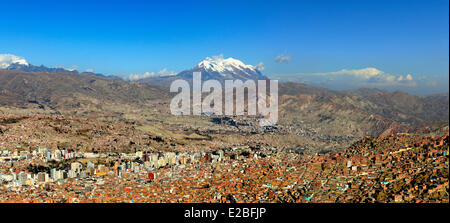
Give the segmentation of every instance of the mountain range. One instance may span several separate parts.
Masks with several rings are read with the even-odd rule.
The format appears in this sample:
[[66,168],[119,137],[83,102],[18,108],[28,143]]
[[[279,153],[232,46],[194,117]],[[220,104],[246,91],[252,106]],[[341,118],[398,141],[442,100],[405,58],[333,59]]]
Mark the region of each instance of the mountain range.
[[42,65],[39,66],[28,63],[26,59],[10,54],[0,54],[0,69],[7,70],[11,70],[29,72],[49,72],[53,73],[57,72],[62,73],[66,73],[79,74],[79,73],[92,75],[102,77],[112,78],[116,79],[119,77],[111,76],[107,76],[99,73],[89,72],[88,71],[84,72],[80,72],[73,68],[68,68],[70,69],[60,67],[52,68]]
[[237,79],[245,81],[246,80],[263,80],[267,79],[256,66],[250,65],[245,64],[241,61],[230,57],[225,59],[221,56],[216,56],[211,58],[209,57],[202,61],[194,67],[190,69],[182,71],[175,75],[169,76],[161,76],[144,78],[138,81],[154,85],[169,86],[173,81],[177,79],[181,79],[189,81],[192,81],[193,72],[201,72],[202,76],[202,81],[209,80],[217,80],[222,83],[226,80],[233,80]]
[[[253,122],[251,117],[243,117],[243,121],[208,121],[208,117],[185,117],[181,123],[179,117],[170,115],[168,108],[173,95],[168,88],[172,80],[180,78],[190,80],[194,71],[201,71],[203,80],[212,79],[223,81],[227,79],[238,79],[245,80],[266,78],[255,66],[247,65],[233,58],[207,58],[193,68],[171,76],[148,78],[137,81],[128,81],[100,76],[87,73],[61,72],[57,70],[34,72],[27,72],[34,67],[23,61],[17,61],[8,66],[6,70],[0,70],[0,107],[24,109],[34,109],[33,111],[47,111],[66,114],[113,113],[128,119],[139,116],[144,120],[160,123],[164,123],[165,128],[170,128],[172,121],[177,124],[172,128],[180,130],[184,128],[199,130],[199,128],[211,135],[214,131],[226,131],[244,134],[262,133],[266,131]],[[299,145],[304,143],[313,144],[318,148],[329,145],[340,146],[365,136],[377,136],[409,131],[424,132],[443,129],[448,126],[449,108],[449,94],[424,96],[414,95],[399,91],[389,92],[377,89],[364,89],[340,91],[310,86],[302,83],[285,82],[279,84],[279,116],[278,131],[279,137],[286,137],[286,141],[292,140]],[[153,112],[151,120],[146,115],[150,108]]]
[[150,100],[155,100],[168,99],[168,94],[164,93],[164,87],[152,86],[143,83],[122,81],[83,73],[79,74],[75,74],[66,72],[27,72],[15,70],[0,70],[0,106],[12,106],[22,108],[36,107],[58,111],[66,110],[70,111],[79,110],[106,110],[107,105],[143,105]]
[[[226,80],[232,80],[237,79],[244,80],[262,80],[267,79],[256,66],[244,64],[242,61],[232,58],[223,58],[223,56],[215,56],[211,58],[208,57],[193,68],[178,73],[174,75],[157,76],[157,75],[140,79],[137,79],[137,81],[154,85],[169,86],[172,81],[178,79],[182,79],[192,81],[192,76],[193,72],[202,72],[202,80],[212,80],[210,79],[218,80],[223,83]],[[53,73],[57,72],[62,73],[85,74],[114,79],[130,80],[126,77],[122,77],[106,75],[92,72],[80,72],[75,69],[69,69],[60,67],[52,68],[42,65],[38,66],[30,64],[24,58],[9,54],[0,54],[0,69],[7,70],[11,70],[29,72],[48,72]]]

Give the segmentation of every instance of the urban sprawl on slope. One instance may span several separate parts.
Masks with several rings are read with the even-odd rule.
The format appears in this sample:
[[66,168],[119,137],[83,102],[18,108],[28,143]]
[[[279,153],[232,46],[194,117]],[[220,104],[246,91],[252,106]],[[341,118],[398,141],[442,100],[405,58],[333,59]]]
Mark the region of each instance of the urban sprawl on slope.
[[[151,142],[139,137],[133,140],[143,145],[137,148],[122,139],[131,138],[121,134],[95,139],[96,145],[78,145],[82,142],[68,142],[62,146],[56,142],[60,139],[39,135],[37,122],[20,122],[20,115],[0,115],[4,122],[21,123],[13,129],[0,125],[0,202],[136,202],[301,202],[449,202],[449,180],[448,176],[449,154],[449,133],[442,136],[424,136],[406,133],[379,137],[366,137],[340,152],[323,154],[306,154],[256,143],[252,145],[222,148],[215,150],[201,148],[197,151],[161,151],[151,148]],[[33,121],[64,120],[63,126],[82,129],[77,123],[71,123],[71,119],[66,119],[49,115],[32,115]],[[111,127],[96,123],[100,132]],[[106,147],[112,145],[123,150],[119,151]],[[80,130],[80,138],[85,137],[91,139],[96,137],[83,135]],[[54,125],[61,132],[66,131]],[[126,150],[127,145],[134,148]]]

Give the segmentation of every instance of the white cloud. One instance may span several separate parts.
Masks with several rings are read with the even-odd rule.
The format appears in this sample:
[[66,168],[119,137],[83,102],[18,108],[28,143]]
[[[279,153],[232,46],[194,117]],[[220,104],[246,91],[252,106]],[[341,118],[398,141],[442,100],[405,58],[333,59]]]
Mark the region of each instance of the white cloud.
[[22,57],[17,56],[10,54],[0,54],[0,69],[4,69],[10,66],[11,64],[16,63],[28,66],[29,65],[27,61]]
[[166,69],[165,67],[164,69],[156,73],[154,72],[148,72],[137,74],[133,74],[127,75],[129,76],[124,79],[127,79],[131,81],[135,81],[146,78],[156,77],[173,76],[177,74],[176,72],[172,71],[168,71],[167,67]]
[[416,85],[411,74],[407,74],[405,78],[401,75],[396,76],[382,71],[372,67],[368,67],[368,68],[348,70],[344,69],[340,71],[336,72],[322,73],[325,75],[348,75],[356,77],[362,84],[378,86],[409,86],[411,87]]
[[321,83],[326,82],[330,84],[339,82],[339,81],[344,82],[347,84],[353,84],[357,86],[366,87],[398,86],[409,87],[413,87],[417,85],[410,73],[405,76],[401,75],[393,75],[382,71],[372,67],[357,69],[350,69],[352,70],[345,69],[338,71],[334,72],[314,73],[292,74],[284,75],[276,75],[274,76],[282,79],[285,78],[289,80],[295,80],[296,78],[300,79],[304,81],[317,82]]
[[86,72],[94,73],[94,69],[90,68],[86,69]]
[[265,70],[265,66],[263,62],[260,62],[254,66],[255,68],[256,69],[262,72],[263,71]]
[[406,80],[411,81],[414,79],[412,77],[411,74],[407,74],[406,79]]
[[275,59],[275,63],[279,64],[280,63],[289,63],[291,59],[291,57],[286,55],[282,55],[284,54],[277,56]]
[[370,68],[356,69],[350,70],[344,69],[340,71],[335,72],[323,73],[327,75],[327,74],[348,75],[352,75],[356,77],[367,79],[381,75],[385,74],[384,73],[383,71],[377,70],[379,69],[368,67]]
[[128,80],[133,81],[134,81],[150,77],[156,77],[157,75],[153,72],[144,72],[146,73],[136,74],[130,74],[127,78]]
[[73,65],[71,68],[67,68],[67,70],[72,71],[74,71],[78,69],[78,66],[77,65]]
[[70,71],[74,71],[78,69],[78,66],[76,65],[72,65],[72,67],[68,68],[63,67],[65,66],[56,65],[55,68],[59,68],[64,69]]
[[160,76],[173,76],[177,74],[176,72],[172,71],[168,71],[167,67],[166,69],[165,67],[164,69],[160,71],[157,73],[159,77]]

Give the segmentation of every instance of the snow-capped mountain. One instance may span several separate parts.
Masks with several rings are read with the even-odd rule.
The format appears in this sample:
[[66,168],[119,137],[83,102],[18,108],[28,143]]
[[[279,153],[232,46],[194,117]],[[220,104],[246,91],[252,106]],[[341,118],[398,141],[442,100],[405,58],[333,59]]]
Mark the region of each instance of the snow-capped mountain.
[[56,68],[50,68],[43,65],[37,66],[30,64],[27,65],[18,63],[13,63],[8,66],[9,67],[3,68],[6,70],[15,70],[27,72],[61,72],[68,73],[66,72],[78,74],[78,71],[74,69]]
[[248,77],[249,76],[253,75],[258,72],[255,66],[245,64],[241,61],[230,57],[231,58],[224,59],[223,56],[216,56],[212,58],[208,57],[197,65],[194,69],[196,68],[199,69],[203,69],[208,72],[216,72],[220,74],[222,76],[227,76],[227,74],[234,74],[239,72],[242,73],[248,73]]
[[[77,74],[81,73],[79,72],[74,68],[64,68],[62,67],[50,68],[43,65],[38,66],[30,64],[25,58],[10,54],[0,54],[0,69],[9,70],[14,70],[28,72],[53,72],[70,73]],[[118,77],[108,76],[106,76],[102,74],[91,72],[80,72],[83,74],[93,75],[95,76],[119,79]]]
[[31,64],[27,62],[25,58],[10,54],[0,54],[0,69],[11,70],[17,70],[27,72],[64,72],[77,73],[79,72],[75,69],[68,69],[59,67],[55,68],[50,68],[43,65],[37,66]]
[[266,77],[262,75],[261,71],[258,70],[256,66],[250,65],[245,64],[241,61],[230,57],[225,59],[221,54],[220,56],[208,57],[202,61],[196,66],[192,69],[181,72],[176,76],[187,78],[191,78],[193,72],[201,72],[203,80],[212,79],[223,80],[232,79],[230,80],[237,79],[246,80],[251,79],[253,80],[266,79]]
[[13,64],[15,64],[27,66],[30,64],[24,58],[10,54],[0,54],[0,69],[5,69],[12,65]]
[[203,81],[213,79],[222,82],[226,80],[233,80],[237,79],[244,80],[262,80],[267,79],[260,71],[257,66],[249,65],[245,64],[241,61],[230,57],[225,59],[221,54],[220,56],[208,57],[199,63],[191,69],[187,70],[181,72],[176,75],[165,77],[152,77],[146,78],[139,80],[141,82],[158,85],[169,86],[172,81],[178,79],[183,79],[191,81],[192,79],[193,72],[201,72]]

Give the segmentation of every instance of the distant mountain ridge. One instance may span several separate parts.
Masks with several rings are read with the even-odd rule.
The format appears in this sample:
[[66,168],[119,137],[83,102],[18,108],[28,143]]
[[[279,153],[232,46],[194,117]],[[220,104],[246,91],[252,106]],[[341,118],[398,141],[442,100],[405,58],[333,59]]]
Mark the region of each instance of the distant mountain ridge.
[[60,67],[52,68],[43,65],[37,66],[29,63],[25,58],[10,54],[0,54],[0,69],[6,70],[10,70],[28,72],[41,72],[62,73],[85,74],[87,74],[102,77],[118,79],[114,76],[107,76],[99,73],[89,72],[80,72],[75,69],[69,69]]
[[[237,59],[220,57],[206,58],[191,69],[180,72],[176,75],[143,79],[137,82],[120,80],[89,72],[78,73],[78,71],[59,68],[50,68],[32,65],[22,58],[10,55],[0,59],[0,97],[0,106],[51,108],[55,110],[89,110],[104,111],[112,105],[120,107],[125,105],[144,106],[150,101],[160,101],[167,103],[171,96],[168,87],[173,80],[180,79],[192,81],[192,72],[201,72],[203,81],[213,79],[221,81],[230,79],[251,80],[267,79],[256,66],[245,64]],[[449,94],[439,94],[427,96],[413,95],[399,91],[389,92],[377,89],[361,88],[363,89],[340,91],[316,87],[300,83],[284,82],[279,84],[279,103],[280,123],[295,129],[305,131],[304,126],[315,126],[322,133],[329,135],[353,135],[357,136],[389,134],[439,121],[448,122],[449,108]],[[340,133],[335,132],[336,128]]]
[[0,54],[0,69],[4,69],[8,68],[11,64],[15,64],[24,65],[28,66],[29,64],[26,60],[26,59],[15,55],[9,54]]
[[216,56],[212,58],[208,57],[191,69],[183,71],[177,74],[178,75],[159,77],[153,77],[145,78],[138,81],[154,85],[170,86],[171,82],[177,79],[183,79],[188,81],[192,81],[192,76],[194,72],[201,72],[202,76],[202,81],[211,80],[217,80],[223,83],[226,80],[235,80],[237,79],[245,81],[246,80],[263,80],[267,79],[256,66],[244,64],[242,61],[232,58],[223,58],[223,56]]
[[36,107],[61,111],[65,110],[69,111],[74,110],[88,110],[107,111],[107,106],[114,104],[120,107],[125,105],[142,106],[146,104],[149,100],[166,100],[170,97],[164,87],[152,86],[142,83],[118,80],[81,73],[76,75],[72,73],[62,72],[27,72],[15,70],[0,70],[0,106],[9,106],[23,108]]
[[[341,147],[346,143],[365,136],[373,136],[388,135],[403,132],[441,132],[448,123],[448,95],[421,96],[413,95],[402,92],[383,92],[362,90],[362,95],[358,95],[358,91],[348,92],[331,90],[298,83],[279,83],[279,117],[278,128],[292,136],[291,140],[299,140],[303,143],[314,145],[326,150]],[[150,85],[144,83],[110,79],[86,74],[76,74],[64,72],[27,72],[12,70],[0,70],[0,107],[28,109],[65,114],[85,115],[94,113],[109,114],[121,114],[127,117],[134,117],[135,113],[145,110],[157,111],[156,116],[162,119],[178,119],[170,114],[169,107],[170,101],[173,96],[167,87]],[[443,123],[444,127],[441,125],[428,127],[430,123]]]
[[9,67],[3,68],[6,70],[12,70],[28,72],[61,72],[78,74],[79,73],[78,71],[73,69],[57,68],[50,68],[43,65],[37,66],[29,64],[25,64],[13,63],[8,66]]
[[413,95],[399,91],[390,92],[373,89],[361,89],[349,91],[338,91],[315,87],[300,83],[287,82],[289,83],[280,83],[279,90],[279,109],[280,117],[287,117],[282,122],[301,126],[306,124],[320,126],[321,131],[330,131],[326,134],[336,134],[336,130],[343,132],[347,131],[346,135],[384,135],[402,131],[439,121],[448,123],[449,117],[449,95],[445,94],[425,96],[417,95]]

